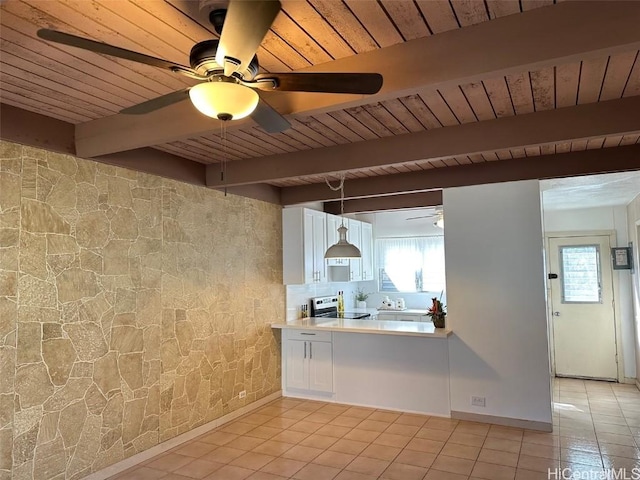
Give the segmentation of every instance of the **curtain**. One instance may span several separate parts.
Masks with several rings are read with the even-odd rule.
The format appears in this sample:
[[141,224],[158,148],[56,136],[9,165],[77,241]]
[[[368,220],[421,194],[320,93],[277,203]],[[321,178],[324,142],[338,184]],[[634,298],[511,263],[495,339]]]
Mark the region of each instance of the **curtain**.
[[[393,238],[376,239],[377,266],[380,273],[381,289],[394,290],[402,292],[440,291],[445,288],[444,241],[444,236],[431,236],[427,237]],[[390,281],[395,288],[386,286]],[[389,281],[381,281],[386,277]]]

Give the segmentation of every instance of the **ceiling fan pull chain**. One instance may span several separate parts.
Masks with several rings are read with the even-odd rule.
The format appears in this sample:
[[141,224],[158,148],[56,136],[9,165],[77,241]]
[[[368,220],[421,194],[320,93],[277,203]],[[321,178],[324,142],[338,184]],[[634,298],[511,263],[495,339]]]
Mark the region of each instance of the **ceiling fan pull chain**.
[[[220,135],[222,142],[223,151],[223,155],[222,159],[220,163],[221,177],[221,181],[224,185],[225,183],[227,155],[227,139],[226,122],[221,122],[221,131]],[[227,189],[225,185],[224,193],[225,191],[225,197],[227,194]]]

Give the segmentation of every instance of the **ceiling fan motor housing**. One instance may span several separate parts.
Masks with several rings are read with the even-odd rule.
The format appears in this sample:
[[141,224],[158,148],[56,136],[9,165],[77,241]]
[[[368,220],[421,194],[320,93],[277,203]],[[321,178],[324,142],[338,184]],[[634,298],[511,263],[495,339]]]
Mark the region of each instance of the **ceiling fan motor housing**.
[[[191,68],[201,75],[206,76],[223,74],[224,68],[215,61],[216,54],[219,43],[218,39],[213,39],[197,43],[192,48],[189,56]],[[244,80],[252,80],[257,75],[259,68],[258,58],[255,54],[253,59],[244,72],[239,72],[239,77]]]
[[224,21],[226,16],[227,10],[226,8],[218,8],[212,10],[209,14],[209,20],[216,32],[220,35],[222,32]]

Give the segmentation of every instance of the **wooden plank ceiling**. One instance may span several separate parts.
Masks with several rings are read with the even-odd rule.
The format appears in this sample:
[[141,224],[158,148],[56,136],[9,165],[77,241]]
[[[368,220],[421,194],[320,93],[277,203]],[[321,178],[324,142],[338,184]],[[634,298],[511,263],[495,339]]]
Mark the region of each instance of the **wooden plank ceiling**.
[[[288,114],[292,128],[280,134],[268,134],[251,122],[230,126],[223,135],[219,122],[211,120],[209,132],[145,145],[194,162],[210,165],[210,173],[222,167],[241,169],[243,160],[299,153],[299,162],[304,162],[306,151],[317,150],[331,154],[333,146],[362,144],[386,138],[547,111],[640,96],[640,29],[621,45],[604,44],[581,57],[540,63],[541,67],[478,75],[479,80],[409,92],[393,92],[349,105]],[[104,0],[8,0],[0,4],[0,101],[4,104],[78,126],[78,130],[100,119],[119,121],[121,109],[196,83],[191,79],[148,66],[42,41],[36,37],[37,28],[52,28],[188,65],[188,52],[195,43],[215,37],[212,27],[203,22],[195,0],[146,0],[126,1]],[[283,8],[258,51],[261,69],[274,72],[299,70],[360,55],[425,37],[446,38],[442,33],[460,30],[473,32],[476,24],[499,25],[503,17],[528,19],[537,10],[540,19],[557,14],[563,4],[545,0],[282,0]],[[386,165],[352,168],[345,172],[348,179],[361,179],[438,169],[453,169],[464,165],[601,149],[603,161],[618,147],[640,143],[640,125],[632,120],[622,131],[609,131],[547,142],[543,137],[534,143],[460,155],[405,161],[401,152]],[[323,183],[326,176],[339,173],[334,169],[325,172],[292,176],[283,171],[281,177],[238,183],[263,183],[283,189]],[[611,2],[612,8],[625,4],[640,25],[640,11],[630,2]],[[495,55],[500,55],[501,45],[495,45]],[[640,159],[628,167],[639,168]]]

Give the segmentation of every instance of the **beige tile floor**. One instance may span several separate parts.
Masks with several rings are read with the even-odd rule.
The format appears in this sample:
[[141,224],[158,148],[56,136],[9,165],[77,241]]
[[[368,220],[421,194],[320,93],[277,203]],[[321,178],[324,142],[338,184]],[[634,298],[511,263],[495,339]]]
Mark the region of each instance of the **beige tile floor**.
[[640,393],[635,386],[569,379],[557,379],[554,383],[554,433],[548,433],[477,423],[287,398],[281,398],[249,414],[118,475],[113,479],[214,480],[277,480],[287,478],[302,480],[470,480],[477,479],[500,480],[518,480],[562,478],[548,475],[547,469],[568,468],[575,478],[607,478],[586,475],[580,472],[606,473],[608,469],[626,468],[629,476],[633,468],[640,468]]

